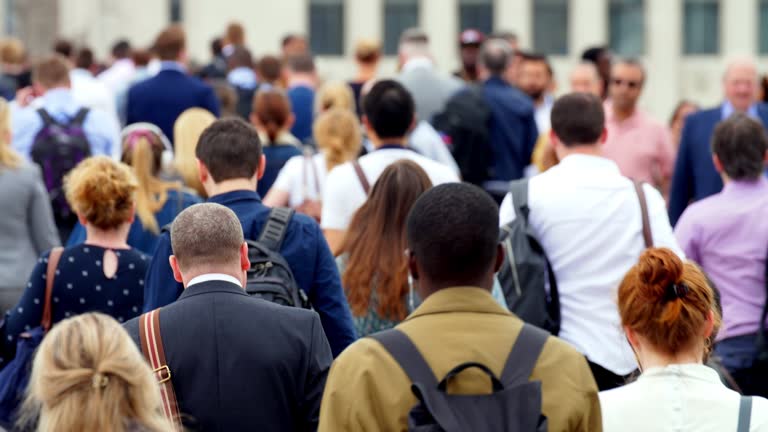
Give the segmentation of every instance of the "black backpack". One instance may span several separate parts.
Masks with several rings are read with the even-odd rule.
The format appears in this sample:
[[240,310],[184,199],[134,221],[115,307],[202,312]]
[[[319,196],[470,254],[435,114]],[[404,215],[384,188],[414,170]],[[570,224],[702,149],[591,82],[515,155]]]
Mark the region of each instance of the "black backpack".
[[[418,401],[408,415],[409,432],[459,432],[472,431],[495,432],[544,432],[548,430],[546,417],[541,414],[542,400],[541,381],[528,381],[548,336],[546,332],[525,324],[507,359],[500,379],[488,367],[480,363],[468,362],[456,366],[438,383],[436,377],[413,342],[401,331],[392,329],[369,336],[382,344],[398,363],[412,382],[411,389]],[[449,381],[467,368],[478,368],[488,375],[494,392],[484,395],[452,395],[447,393],[447,386]]]
[[484,98],[481,87],[473,87],[467,90],[461,91],[449,99],[443,111],[435,116],[432,123],[434,128],[450,139],[449,147],[454,158],[460,169],[461,176],[464,181],[480,186],[492,177],[492,166],[494,155],[490,142],[489,125],[491,117],[491,111]]
[[[46,110],[42,109],[37,110],[43,122],[43,126],[34,139],[31,149],[31,159],[40,166],[46,188],[49,194],[55,221],[60,233],[66,235],[77,222],[77,216],[71,209],[66,199],[63,187],[63,177],[80,162],[91,155],[91,148],[84,132],[83,125],[89,110],[82,107],[71,120],[65,123],[61,123],[52,118]],[[66,237],[61,240],[66,242]]]
[[[546,330],[554,335],[558,334],[560,327],[560,304],[556,278],[544,250],[533,234],[528,223],[529,208],[528,203],[528,180],[519,180],[511,183],[510,187],[516,216],[514,220],[502,227],[500,240],[504,248],[506,256],[503,265],[497,275],[506,299],[510,311],[527,323]],[[549,283],[549,295],[546,290],[547,279]]]
[[250,295],[278,304],[288,306],[306,308],[310,307],[308,297],[297,284],[291,269],[280,252],[281,247],[289,224],[294,214],[294,210],[286,208],[273,208],[270,212],[269,217],[257,241],[246,240],[249,250],[248,254],[251,266],[247,273],[246,292]]

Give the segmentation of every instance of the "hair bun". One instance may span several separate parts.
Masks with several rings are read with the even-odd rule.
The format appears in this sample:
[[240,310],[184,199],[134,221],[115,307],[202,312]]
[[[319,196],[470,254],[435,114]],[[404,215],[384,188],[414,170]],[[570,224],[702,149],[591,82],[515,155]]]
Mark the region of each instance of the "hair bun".
[[637,265],[639,281],[648,287],[651,294],[661,300],[665,297],[668,287],[678,283],[681,280],[683,271],[683,262],[676,254],[669,249],[665,248],[650,248],[643,252]]

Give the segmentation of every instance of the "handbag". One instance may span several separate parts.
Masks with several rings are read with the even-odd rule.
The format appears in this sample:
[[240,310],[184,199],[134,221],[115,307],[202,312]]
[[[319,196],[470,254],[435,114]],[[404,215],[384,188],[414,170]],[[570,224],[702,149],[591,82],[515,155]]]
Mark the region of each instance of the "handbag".
[[30,375],[35,352],[52,325],[52,308],[51,301],[56,268],[63,252],[62,246],[52,249],[48,258],[46,277],[46,284],[43,313],[40,326],[21,334],[18,338],[16,355],[0,373],[0,424],[7,429],[14,423],[19,405],[23,399]]

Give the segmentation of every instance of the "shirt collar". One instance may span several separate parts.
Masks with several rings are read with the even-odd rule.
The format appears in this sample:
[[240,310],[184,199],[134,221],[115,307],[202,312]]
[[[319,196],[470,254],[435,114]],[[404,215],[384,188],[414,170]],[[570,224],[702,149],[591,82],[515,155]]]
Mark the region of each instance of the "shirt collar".
[[571,154],[562,159],[558,165],[567,168],[576,168],[580,170],[589,170],[590,172],[596,170],[606,170],[613,171],[620,174],[620,170],[617,164],[613,161],[605,157],[582,154]]
[[254,71],[250,68],[242,66],[234,69],[227,74],[227,81],[231,84],[237,87],[245,89],[255,89],[258,83],[256,75]]
[[85,69],[80,68],[77,68],[70,70],[70,76],[86,77],[93,78],[94,78],[93,74],[89,71]]
[[[721,110],[721,119],[725,120],[731,116],[735,111],[735,109],[731,103],[731,102],[726,100],[723,104]],[[757,108],[757,104],[753,103],[747,110],[747,115],[755,119],[759,119]]]
[[212,196],[208,198],[207,202],[215,203],[227,206],[227,204],[230,204],[236,201],[240,201],[251,200],[261,204],[261,199],[259,195],[256,191],[248,190],[237,190]]
[[187,70],[185,66],[179,62],[173,61],[161,61],[160,66],[160,70],[163,71],[169,70],[176,71],[186,74]]
[[60,88],[54,88],[46,91],[43,97],[44,106],[66,106],[73,105],[74,101],[71,89],[62,87]]
[[432,60],[426,57],[417,57],[409,60],[404,64],[402,68],[402,72],[409,72],[413,70],[420,69],[434,69],[434,64]]
[[644,380],[649,378],[674,376],[679,377],[685,377],[697,379],[711,383],[717,383],[722,384],[716,370],[702,364],[690,364],[674,364],[663,367],[651,368],[643,372],[638,380]]
[[725,185],[723,189],[723,194],[733,194],[748,193],[752,191],[768,188],[768,179],[762,174],[758,179],[750,181],[751,180],[729,180]]
[[231,283],[239,286],[242,288],[241,282],[235,278],[229,275],[218,273],[211,273],[198,276],[189,281],[186,288],[192,287],[191,286],[211,281],[222,281]]
[[500,306],[494,299],[490,292],[484,289],[473,287],[455,287],[440,290],[430,295],[405,321],[432,314],[466,312],[505,315],[512,316],[510,312]]

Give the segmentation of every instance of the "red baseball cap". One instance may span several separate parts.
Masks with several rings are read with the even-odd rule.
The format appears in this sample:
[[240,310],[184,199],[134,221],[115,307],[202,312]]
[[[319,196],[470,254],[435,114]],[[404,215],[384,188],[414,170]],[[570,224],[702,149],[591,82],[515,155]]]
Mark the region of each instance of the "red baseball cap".
[[462,31],[459,37],[459,41],[461,45],[478,45],[482,44],[485,38],[484,34],[478,30],[474,29],[469,29]]

